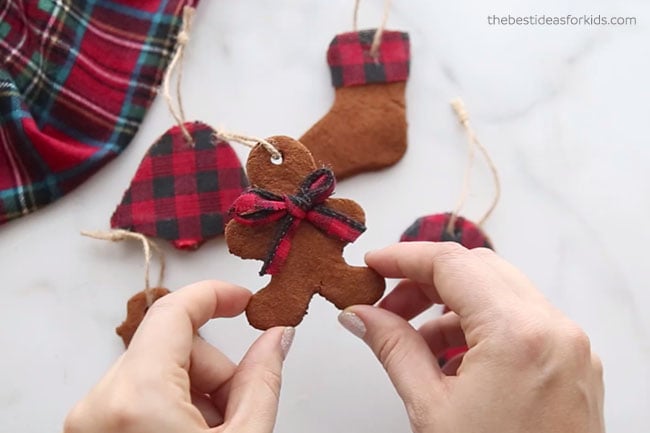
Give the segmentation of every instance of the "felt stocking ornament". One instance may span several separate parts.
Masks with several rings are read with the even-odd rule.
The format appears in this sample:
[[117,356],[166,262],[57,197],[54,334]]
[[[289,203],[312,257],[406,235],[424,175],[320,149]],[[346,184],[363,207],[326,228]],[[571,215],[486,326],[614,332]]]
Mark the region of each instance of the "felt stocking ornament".
[[[461,100],[452,100],[452,107],[457,115],[461,124],[467,132],[470,148],[469,155],[462,192],[458,204],[453,212],[442,213],[424,216],[416,219],[414,223],[402,234],[400,241],[431,241],[435,242],[446,241],[457,242],[469,249],[481,247],[493,249],[493,245],[481,227],[495,209],[500,197],[500,182],[497,169],[485,146],[481,144],[469,123],[469,117]],[[468,193],[470,176],[474,155],[477,148],[483,155],[492,173],[495,185],[495,194],[491,205],[476,224],[458,215],[463,207]],[[453,359],[457,360],[467,351],[466,347],[450,348],[439,357],[439,362],[442,367]],[[446,306],[444,312],[449,311]]]
[[[202,122],[186,122],[182,105],[180,88],[182,61],[185,45],[189,39],[188,34],[193,9],[185,8],[183,27],[178,39],[179,45],[163,82],[163,93],[177,125],[164,133],[149,149],[137,170],[134,177],[111,218],[111,228],[123,229],[167,240],[177,249],[194,250],[208,239],[221,235],[228,220],[228,209],[247,185],[247,180],[240,162],[232,148],[213,128]],[[177,111],[173,106],[169,88],[170,77],[177,64],[179,69],[176,86]]]
[[[91,232],[83,231],[82,235],[97,239],[105,240],[117,242],[129,239],[139,240],[142,244],[145,257],[145,278],[144,289],[133,296],[128,300],[127,307],[127,316],[121,325],[116,328],[116,332],[122,339],[125,347],[128,347],[139,325],[142,321],[148,310],[156,300],[170,293],[166,288],[161,287],[164,276],[165,263],[164,256],[161,249],[152,241],[142,234],[130,232],[125,230],[115,230],[108,232]],[[152,288],[150,285],[149,276],[150,265],[152,256],[151,253],[152,249],[158,253],[160,262],[160,271],[158,285]]]
[[410,46],[408,33],[384,29],[388,8],[388,1],[382,25],[377,29],[356,31],[357,2],[355,9],[355,31],[336,35],[328,48],[327,59],[330,68],[332,83],[335,88],[335,100],[329,112],[307,131],[300,140],[311,152],[317,164],[330,167],[339,180],[359,173],[386,168],[398,162],[405,153],[407,145],[407,127],[405,107],[405,88],[410,66]]

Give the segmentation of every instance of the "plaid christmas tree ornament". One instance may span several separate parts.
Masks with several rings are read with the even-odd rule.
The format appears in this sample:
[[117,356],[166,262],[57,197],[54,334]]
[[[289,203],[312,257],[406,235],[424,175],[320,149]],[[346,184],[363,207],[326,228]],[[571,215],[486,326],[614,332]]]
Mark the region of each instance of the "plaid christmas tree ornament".
[[198,122],[188,122],[183,125],[192,137],[194,143],[188,143],[178,126],[171,128],[151,147],[143,159],[122,199],[111,218],[111,227],[138,232],[147,236],[161,238],[169,241],[178,249],[194,250],[207,240],[223,234],[225,225],[229,219],[229,210],[232,204],[247,186],[247,179],[239,159],[229,144],[215,137],[214,130],[208,125]]
[[30,1],[5,1],[0,3],[0,156],[0,224],[29,213],[56,200],[73,189],[123,150],[133,138],[155,94],[167,64],[173,53],[184,6],[195,6],[197,0],[143,0],[135,1],[113,0],[36,0]]

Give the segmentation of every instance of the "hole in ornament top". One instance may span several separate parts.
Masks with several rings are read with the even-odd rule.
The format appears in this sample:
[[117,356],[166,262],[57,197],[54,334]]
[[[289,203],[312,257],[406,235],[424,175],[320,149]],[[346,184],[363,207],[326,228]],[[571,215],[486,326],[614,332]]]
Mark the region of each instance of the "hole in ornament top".
[[271,156],[270,160],[272,164],[277,165],[281,165],[283,162],[283,157],[281,153],[278,155],[271,155]]

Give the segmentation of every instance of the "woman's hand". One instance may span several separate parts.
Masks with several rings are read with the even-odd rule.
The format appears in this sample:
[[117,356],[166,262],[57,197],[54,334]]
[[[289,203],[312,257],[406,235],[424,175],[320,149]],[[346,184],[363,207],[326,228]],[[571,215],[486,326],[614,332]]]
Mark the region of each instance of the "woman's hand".
[[[368,306],[354,306],[341,313],[340,320],[346,327],[366,342],[379,358],[404,402],[414,431],[420,433],[484,432],[541,433],[604,433],[602,366],[597,356],[592,353],[589,339],[581,329],[545,300],[528,279],[515,268],[488,249],[468,250],[455,243],[413,243],[400,244],[366,255],[367,264],[384,276],[404,279],[380,304],[380,308]],[[416,331],[407,322],[433,304],[446,304],[452,311],[430,321]],[[436,358],[447,349],[464,345],[470,347],[463,358],[440,368]]]
[[267,331],[252,345],[240,363],[236,365],[218,350],[196,334],[197,330],[211,318],[236,316],[243,312],[251,295],[247,290],[223,282],[205,281],[181,289],[160,299],[151,307],[128,348],[106,375],[70,413],[65,424],[65,433],[170,433],[207,431],[210,427],[219,426],[216,432],[237,432],[272,433],[277,411],[283,361],[291,344],[294,328],[274,328]]

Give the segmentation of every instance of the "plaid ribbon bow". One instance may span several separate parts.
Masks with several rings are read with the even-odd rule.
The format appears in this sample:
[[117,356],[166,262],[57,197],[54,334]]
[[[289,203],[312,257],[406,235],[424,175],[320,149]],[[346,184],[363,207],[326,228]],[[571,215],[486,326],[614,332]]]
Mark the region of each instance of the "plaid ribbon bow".
[[366,230],[365,225],[324,205],[325,200],[333,194],[335,186],[335,178],[332,171],[323,167],[313,172],[304,179],[296,195],[278,195],[266,190],[258,188],[252,188],[242,194],[234,203],[231,210],[233,217],[237,222],[247,226],[257,226],[280,221],[276,235],[259,275],[267,274],[272,275],[278,273],[288,257],[293,237],[301,222],[305,220],[329,236],[347,242],[353,242]]

